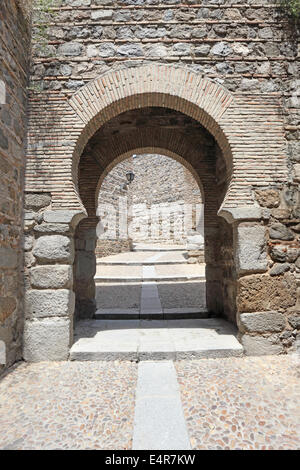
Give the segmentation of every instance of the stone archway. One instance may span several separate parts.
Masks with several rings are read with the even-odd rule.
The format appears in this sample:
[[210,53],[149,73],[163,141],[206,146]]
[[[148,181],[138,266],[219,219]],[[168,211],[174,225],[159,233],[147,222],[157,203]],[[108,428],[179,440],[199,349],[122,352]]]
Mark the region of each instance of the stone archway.
[[[226,169],[224,182],[226,189],[218,206],[219,213],[229,224],[233,224],[225,243],[221,248],[222,253],[230,258],[230,266],[225,268],[229,281],[222,286],[232,308],[231,320],[236,312],[238,281],[240,275],[267,271],[268,267],[265,254],[266,238],[263,219],[265,215],[254,199],[253,188],[283,182],[287,175],[287,168],[277,104],[271,99],[265,98],[263,106],[259,97],[234,96],[220,85],[212,81],[185,69],[161,65],[149,65],[108,73],[87,84],[68,101],[56,103],[48,113],[49,122],[34,143],[32,136],[29,142],[29,150],[27,170],[27,193],[47,192],[51,197],[51,205],[41,206],[42,218],[40,227],[33,227],[35,238],[33,254],[39,266],[29,266],[31,276],[45,276],[49,280],[42,286],[48,290],[41,291],[38,281],[31,283],[27,296],[25,339],[25,358],[29,360],[54,359],[66,359],[72,339],[72,326],[74,307],[74,297],[72,289],[72,276],[69,268],[74,262],[74,230],[79,221],[89,215],[90,221],[93,214],[88,214],[80,193],[78,171],[80,158],[89,141],[98,130],[110,120],[127,111],[149,107],[161,107],[179,112],[198,122],[214,137],[224,158]],[[212,270],[212,287],[219,283],[220,273]],[[49,271],[57,270],[55,281],[49,279]],[[47,157],[47,165],[40,165],[40,160]],[[153,143],[142,148],[153,147]],[[122,155],[116,152],[115,157]]]

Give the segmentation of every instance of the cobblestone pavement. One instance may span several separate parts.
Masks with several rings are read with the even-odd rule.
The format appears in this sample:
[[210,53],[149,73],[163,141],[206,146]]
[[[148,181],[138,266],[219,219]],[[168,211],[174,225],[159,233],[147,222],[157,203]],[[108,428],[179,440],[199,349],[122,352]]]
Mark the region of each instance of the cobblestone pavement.
[[22,364],[0,381],[0,448],[13,449],[130,449],[132,445],[134,406],[137,375],[137,364],[128,362],[118,363],[91,362],[87,363],[74,362],[53,363]]
[[[132,449],[132,443],[138,364],[129,362],[54,362],[34,364],[19,364],[0,380],[0,449]],[[192,449],[300,449],[300,412],[299,407],[300,385],[299,358],[278,356],[274,357],[258,357],[203,359],[175,363],[185,418]]]
[[175,364],[181,391],[182,401],[192,447],[196,449],[300,449],[300,443],[300,363],[299,358],[293,357],[274,356],[272,357],[254,357],[211,359],[196,361],[183,361]]

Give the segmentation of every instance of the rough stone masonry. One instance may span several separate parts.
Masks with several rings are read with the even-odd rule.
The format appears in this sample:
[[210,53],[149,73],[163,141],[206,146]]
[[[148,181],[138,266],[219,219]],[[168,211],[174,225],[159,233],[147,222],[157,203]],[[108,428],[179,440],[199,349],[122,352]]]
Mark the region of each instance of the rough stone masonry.
[[[1,107],[0,136],[0,154],[4,167],[5,181],[1,189],[16,193],[5,197],[1,207],[4,229],[13,234],[1,238],[1,273],[21,271],[22,259],[20,242],[21,218],[20,198],[22,183],[22,147],[25,141],[25,127],[28,122],[28,138],[26,164],[25,253],[26,309],[22,310],[20,284],[15,277],[1,274],[1,334],[12,354],[10,362],[21,355],[21,318],[26,318],[24,334],[24,356],[27,360],[66,359],[72,339],[74,306],[81,303],[92,306],[93,285],[87,281],[90,291],[81,292],[76,273],[84,271],[91,280],[95,267],[95,209],[99,182],[109,165],[135,153],[158,153],[186,161],[198,175],[203,185],[205,205],[205,247],[208,304],[212,310],[238,325],[240,339],[247,354],[285,353],[296,349],[299,330],[300,295],[300,260],[299,235],[300,231],[299,88],[299,50],[297,29],[277,6],[267,0],[188,0],[182,3],[178,0],[164,2],[141,0],[63,0],[46,21],[47,29],[46,44],[34,44],[27,119],[24,114],[25,99],[20,90],[25,90],[29,35],[25,20],[14,1],[3,0],[0,7],[2,56],[0,70],[9,88],[11,121],[5,107]],[[122,123],[134,109],[140,110],[135,129],[122,131]],[[116,134],[109,136],[104,130],[118,125]],[[34,18],[33,29],[38,29],[40,19]],[[156,118],[163,112],[163,122],[160,126]],[[24,39],[12,47],[20,33]],[[36,285],[42,276],[44,283]]]

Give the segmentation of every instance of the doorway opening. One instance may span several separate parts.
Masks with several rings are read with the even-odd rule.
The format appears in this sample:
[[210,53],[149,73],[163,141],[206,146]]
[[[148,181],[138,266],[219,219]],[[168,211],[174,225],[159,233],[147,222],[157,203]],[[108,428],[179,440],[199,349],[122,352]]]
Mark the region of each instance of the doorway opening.
[[[106,122],[97,130],[84,149],[79,164],[78,183],[80,196],[89,216],[80,222],[76,231],[75,283],[77,320],[93,319],[102,323],[105,332],[109,321],[109,330],[120,330],[125,340],[124,349],[129,348],[134,356],[140,351],[140,330],[135,332],[136,324],[131,322],[158,322],[159,331],[168,330],[168,340],[162,333],[161,350],[177,342],[169,335],[178,329],[183,331],[181,322],[217,321],[212,330],[209,322],[205,327],[214,337],[212,344],[218,348],[220,338],[230,338],[234,343],[234,353],[241,354],[240,345],[232,335],[232,327],[227,323],[223,323],[216,317],[224,317],[231,322],[235,323],[235,293],[232,227],[217,215],[230,181],[231,171],[216,140],[209,131],[197,121],[183,113],[164,107],[145,107],[126,111]],[[156,207],[156,198],[162,198],[161,202],[166,210],[183,199],[191,199],[188,211],[190,218],[187,230],[180,229],[185,216],[161,217],[162,207]],[[178,165],[173,178],[169,178],[168,165],[171,161]],[[192,328],[192,338],[194,334],[202,337],[201,329],[196,323]],[[92,328],[88,334],[96,340],[99,331]],[[167,322],[178,322],[170,330]],[[185,181],[190,181],[190,193],[185,186]],[[109,342],[100,348],[110,348]],[[113,337],[112,341],[116,344],[120,341]],[[126,193],[126,205],[122,193]],[[189,349],[193,339],[189,338]]]
[[205,286],[204,237],[204,221],[203,200],[199,186],[192,174],[183,164],[169,157],[155,154],[135,154],[117,164],[104,179],[99,192],[97,213],[100,219],[96,231],[97,238],[96,253],[97,268],[95,277],[96,291],[96,319],[174,318],[193,318],[207,316]]

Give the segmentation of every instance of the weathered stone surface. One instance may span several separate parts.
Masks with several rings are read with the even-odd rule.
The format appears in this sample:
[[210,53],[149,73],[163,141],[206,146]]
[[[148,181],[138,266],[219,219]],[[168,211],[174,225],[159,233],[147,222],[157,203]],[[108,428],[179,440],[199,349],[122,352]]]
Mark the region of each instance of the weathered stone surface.
[[254,313],[244,313],[240,315],[240,322],[242,330],[252,333],[255,332],[259,333],[274,332],[278,332],[283,330],[286,322],[285,317],[283,314],[276,312],[256,312]]
[[287,262],[291,263],[295,262],[300,253],[300,249],[298,248],[288,248],[287,253],[287,258],[286,256]]
[[291,230],[289,229],[284,225],[280,223],[276,223],[271,226],[269,231],[270,237],[271,239],[288,240],[293,240],[294,236]]
[[53,289],[66,289],[72,287],[73,275],[73,271],[72,266],[66,265],[56,265],[52,266],[39,266],[32,268],[30,272],[31,282],[32,287],[36,288]]
[[43,215],[43,218],[46,223],[53,223],[64,224],[62,223],[70,224],[74,219],[75,218],[79,218],[80,220],[81,213],[82,215],[81,211],[71,210],[54,210],[52,211],[45,211]]
[[70,344],[72,341],[72,327],[71,320],[65,318],[55,319],[47,319],[31,321],[26,321],[24,329],[24,346],[23,355],[25,360],[30,362],[49,361],[58,361],[67,360],[68,358]]
[[296,302],[296,289],[297,287],[295,278],[292,274],[286,273],[282,276],[278,277],[273,277],[266,275],[256,275],[246,276],[238,280],[238,300],[237,298],[239,312],[257,312],[274,310],[278,311],[293,306]]
[[24,238],[24,250],[27,251],[31,250],[33,246],[34,241],[34,237],[30,235],[26,235]]
[[68,237],[61,235],[47,235],[39,238],[36,242],[33,250],[33,254],[39,262],[44,263],[53,263],[57,262],[64,263],[72,263],[74,259],[74,251],[73,242]]
[[295,166],[294,164],[294,180],[298,182],[300,182],[300,164],[296,164]]
[[279,192],[275,190],[271,189],[267,189],[269,190],[258,190],[255,192],[258,202],[261,206],[271,208],[278,207],[279,203],[280,203]]
[[284,348],[280,343],[277,337],[273,335],[267,338],[263,337],[255,336],[251,336],[246,334],[242,336],[241,342],[244,348],[244,352],[246,355],[253,356],[268,355],[279,354],[284,352]]
[[221,42],[216,44],[212,47],[211,52],[213,55],[226,56],[227,56],[232,53],[232,50],[228,44],[224,42]]
[[25,208],[28,209],[38,210],[49,205],[51,201],[51,197],[49,194],[41,193],[27,193],[25,196]]
[[269,273],[272,277],[273,276],[279,275],[289,270],[290,269],[290,265],[287,263],[275,263],[272,267]]
[[265,235],[265,227],[258,225],[251,226],[245,225],[239,225],[237,229],[237,268],[240,273],[255,272],[263,272],[267,270],[266,242]]
[[112,20],[113,10],[95,10],[91,12],[91,16],[92,20]]
[[47,234],[48,233],[58,233],[56,234],[63,233],[68,233],[70,230],[69,224],[48,223],[43,223],[43,224],[36,225],[32,228],[35,232]]
[[288,317],[288,321],[291,326],[296,329],[300,329],[300,313],[298,314],[293,314]]
[[262,209],[259,207],[254,206],[250,206],[248,207],[237,207],[222,209],[218,212],[218,215],[222,217],[230,224],[234,222],[234,221],[251,220],[260,220],[262,216]]
[[67,289],[51,290],[38,290],[35,289],[27,291],[25,298],[25,309],[26,317],[31,319],[36,318],[50,317],[69,316],[73,314],[75,305],[75,295],[73,291]]
[[80,43],[76,42],[69,42],[71,43],[66,43],[59,46],[57,51],[58,55],[73,56],[77,56],[81,55],[83,48],[83,47]]
[[270,253],[273,260],[280,262],[282,262],[286,261],[287,257],[287,248],[284,246],[280,246],[280,245],[278,246],[273,246],[271,249],[271,253]]

